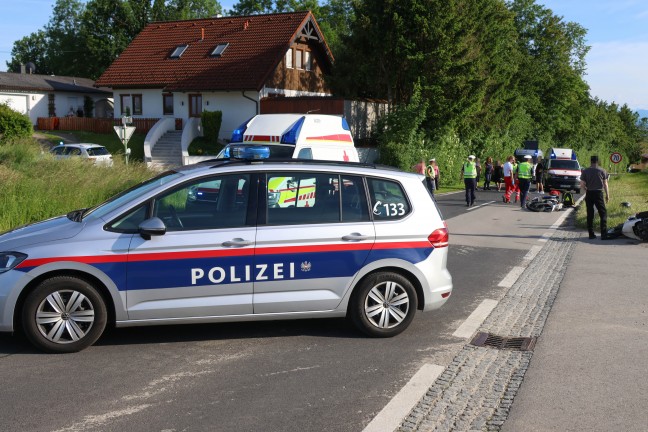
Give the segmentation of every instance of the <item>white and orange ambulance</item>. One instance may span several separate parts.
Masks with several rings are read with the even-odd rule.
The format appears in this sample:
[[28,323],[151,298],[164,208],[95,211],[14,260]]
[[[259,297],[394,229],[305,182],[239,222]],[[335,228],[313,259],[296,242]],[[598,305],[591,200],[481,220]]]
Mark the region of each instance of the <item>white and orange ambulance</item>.
[[310,159],[355,162],[360,162],[354,143],[348,123],[344,117],[332,115],[312,114],[260,114],[250,119],[234,130],[230,143],[220,153],[218,158],[230,158],[229,150],[232,145],[268,146],[271,158],[287,158]]
[[550,148],[547,152],[547,157],[544,161],[545,165],[543,171],[545,191],[555,190],[564,191],[574,191],[580,194],[580,182],[581,168],[575,152],[571,149],[567,148]]
[[[344,117],[334,115],[312,114],[260,114],[245,122],[234,131],[230,143],[219,153],[218,158],[236,157],[231,152],[242,147],[261,147],[269,149],[271,158],[286,159],[294,158],[352,162],[360,162],[348,123]],[[269,186],[271,200],[276,207],[297,206],[311,206],[315,193],[315,185],[303,184],[296,185],[288,178],[275,178]]]

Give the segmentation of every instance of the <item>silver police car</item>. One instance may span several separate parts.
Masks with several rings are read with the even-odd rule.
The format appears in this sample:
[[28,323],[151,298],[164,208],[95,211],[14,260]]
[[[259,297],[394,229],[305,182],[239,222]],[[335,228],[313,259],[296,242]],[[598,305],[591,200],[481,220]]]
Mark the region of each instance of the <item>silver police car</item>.
[[291,160],[282,161],[238,159],[207,162],[166,172],[126,191],[93,208],[73,211],[64,216],[18,228],[0,235],[0,331],[11,332],[20,326],[33,345],[47,352],[75,352],[94,344],[109,323],[118,327],[150,325],[349,316],[361,331],[372,337],[392,337],[408,327],[417,310],[432,310],[444,305],[452,291],[452,278],[447,269],[448,230],[420,175],[363,164]]

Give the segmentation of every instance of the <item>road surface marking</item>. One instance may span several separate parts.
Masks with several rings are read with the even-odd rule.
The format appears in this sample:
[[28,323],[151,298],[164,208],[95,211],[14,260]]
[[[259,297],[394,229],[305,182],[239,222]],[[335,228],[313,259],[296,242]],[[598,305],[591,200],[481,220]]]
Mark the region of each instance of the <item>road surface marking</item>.
[[462,324],[453,334],[453,336],[461,338],[471,338],[483,322],[497,305],[499,301],[487,299],[482,302]]
[[532,246],[528,253],[523,257],[523,261],[532,261],[542,248],[542,246],[534,245],[536,246]]
[[490,202],[486,202],[486,203],[471,207],[468,208],[467,211],[470,211],[496,202],[497,201],[488,201]]
[[519,277],[524,271],[526,267],[515,266],[511,270],[507,275],[498,285],[498,287],[503,287],[508,288],[512,287]]
[[435,381],[445,369],[445,367],[433,364],[425,364],[421,368],[387,405],[374,418],[362,432],[377,432],[394,431],[399,427],[402,421],[418,403]]

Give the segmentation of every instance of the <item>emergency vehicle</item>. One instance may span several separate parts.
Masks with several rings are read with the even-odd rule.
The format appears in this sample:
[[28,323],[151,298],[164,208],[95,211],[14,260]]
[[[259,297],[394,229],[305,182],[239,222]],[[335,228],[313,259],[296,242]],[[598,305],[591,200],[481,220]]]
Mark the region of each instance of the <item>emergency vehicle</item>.
[[532,158],[534,164],[537,162],[539,156],[544,158],[544,154],[543,154],[542,150],[536,149],[519,148],[514,151],[514,156],[517,162],[521,163],[525,161],[525,156],[529,154]]
[[231,146],[243,144],[251,146],[262,146],[270,149],[270,156],[274,158],[292,158],[326,160],[352,162],[360,162],[346,118],[340,116],[315,114],[260,114],[250,119],[233,131],[230,143],[219,153],[218,158],[228,158]]
[[[367,164],[308,160],[264,160],[271,150],[243,148],[238,157],[248,154],[254,158],[210,161],[171,170],[127,190],[97,206],[11,230],[0,235],[0,332],[14,332],[18,326],[35,346],[47,352],[74,352],[88,347],[100,337],[106,326],[125,327],[147,325],[333,317],[349,317],[358,329],[371,337],[391,337],[407,329],[417,310],[431,311],[442,306],[452,293],[452,279],[447,267],[449,237],[447,226],[426,187],[423,176]],[[294,206],[274,207],[269,187],[275,178],[288,178],[297,190],[303,184],[313,185],[316,191],[311,201],[296,202]],[[202,200],[196,195],[203,190],[206,194]]]
[[544,162],[543,180],[545,191],[555,190],[564,191],[574,191],[580,194],[580,184],[581,168],[577,158],[576,152],[571,149],[565,148],[550,148],[547,152],[547,157]]
[[[360,162],[346,118],[340,116],[315,114],[260,114],[245,122],[233,132],[230,143],[219,153],[218,158],[228,158],[233,148],[240,149],[244,146],[269,148],[271,158],[291,158]],[[288,178],[276,180],[268,187],[275,206],[281,207],[292,206],[299,200],[310,206],[315,193],[315,186],[306,184],[296,185]]]

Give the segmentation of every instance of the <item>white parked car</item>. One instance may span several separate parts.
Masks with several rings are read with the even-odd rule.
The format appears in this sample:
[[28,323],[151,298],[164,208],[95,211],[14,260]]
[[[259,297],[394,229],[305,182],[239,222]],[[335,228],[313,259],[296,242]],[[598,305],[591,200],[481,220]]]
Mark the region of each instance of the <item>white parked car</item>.
[[112,156],[108,150],[103,146],[97,144],[87,143],[80,143],[76,144],[62,144],[54,147],[49,151],[56,159],[65,159],[73,157],[85,158],[92,162],[94,165],[101,166],[113,166],[113,161]]
[[[373,337],[393,337],[407,328],[418,310],[433,310],[442,306],[452,293],[452,278],[447,269],[448,229],[421,175],[366,164],[301,160],[277,161],[258,159],[260,148],[254,148],[254,160],[218,160],[171,170],[128,190],[95,207],[73,211],[64,216],[17,228],[0,236],[0,331],[12,332],[18,324],[34,345],[48,352],[74,352],[95,343],[107,325],[128,326],[349,316],[361,332]],[[276,178],[290,178],[291,205],[275,206],[270,188]]]

